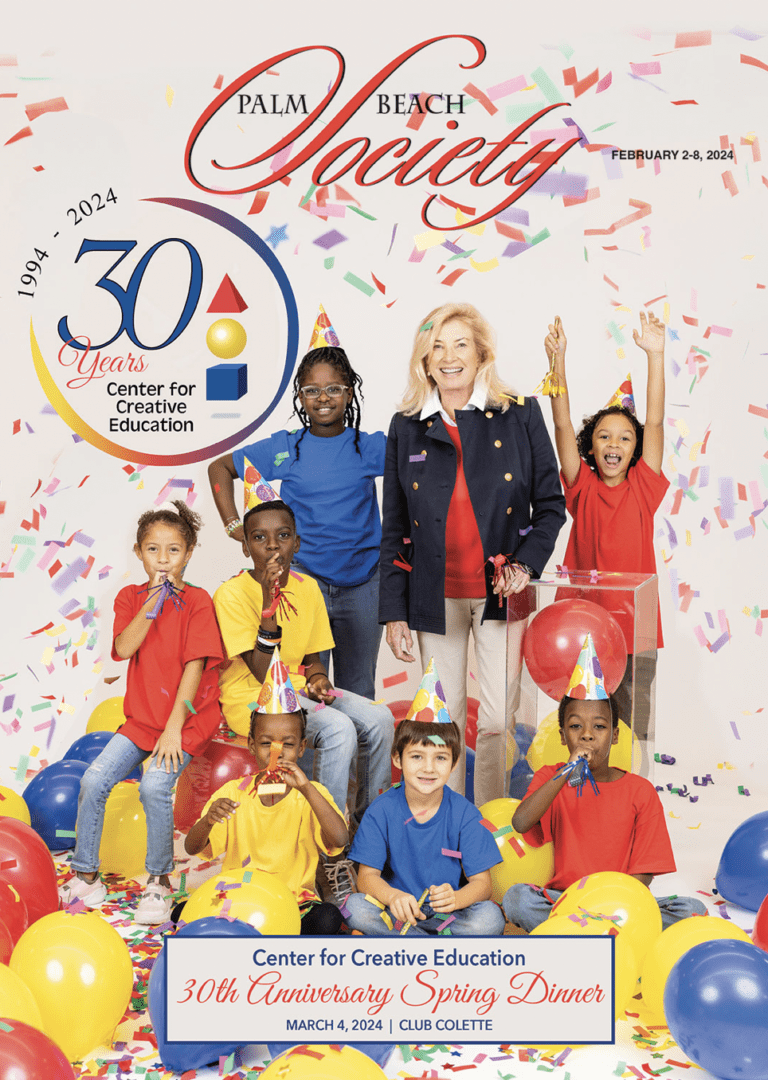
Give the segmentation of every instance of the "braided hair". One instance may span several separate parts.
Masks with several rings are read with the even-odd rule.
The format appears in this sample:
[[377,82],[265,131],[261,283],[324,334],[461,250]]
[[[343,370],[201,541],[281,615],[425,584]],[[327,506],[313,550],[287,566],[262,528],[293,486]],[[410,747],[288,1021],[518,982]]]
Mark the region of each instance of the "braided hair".
[[294,412],[299,418],[304,429],[296,445],[296,461],[300,458],[300,444],[309,427],[309,419],[303,406],[300,391],[302,383],[312,368],[318,364],[327,364],[336,370],[352,390],[344,412],[345,425],[354,428],[355,433],[354,440],[355,449],[362,456],[359,444],[360,437],[361,405],[364,400],[361,376],[353,370],[346,353],[342,348],[334,346],[326,346],[312,350],[305,355],[300,363],[294,379],[293,390],[293,402]]

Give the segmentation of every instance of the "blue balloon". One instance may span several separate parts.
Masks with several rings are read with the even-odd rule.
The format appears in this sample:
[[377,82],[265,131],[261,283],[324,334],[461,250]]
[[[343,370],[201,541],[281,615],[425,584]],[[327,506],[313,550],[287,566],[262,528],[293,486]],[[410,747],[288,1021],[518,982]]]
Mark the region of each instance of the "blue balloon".
[[32,827],[41,837],[51,851],[60,851],[75,847],[75,832],[81,779],[88,767],[85,762],[72,760],[51,763],[31,779],[22,795],[29,809]]
[[[391,1043],[371,1043],[353,1044],[337,1044],[341,1045],[348,1045],[366,1055],[384,1069],[397,1044]],[[269,1043],[267,1048],[272,1059],[293,1048],[297,1044]]]
[[[148,1008],[157,1041],[159,1056],[166,1069],[179,1072],[200,1068],[234,1052],[241,1044],[198,1042],[166,1044],[163,1036],[166,1028],[166,952],[164,946],[156,958],[150,976],[148,990]],[[261,937],[260,933],[250,925],[237,919],[231,921],[225,918],[211,916],[190,923],[177,932],[178,936],[198,937],[203,936],[226,937]]]
[[533,772],[527,760],[523,757],[516,764],[510,773],[509,798],[523,799],[533,776]]
[[[109,731],[93,731],[82,736],[74,742],[63,756],[62,760],[76,760],[83,761],[90,765],[100,754],[116,733]],[[125,779],[141,781],[143,775],[141,767],[137,766]]]
[[524,758],[536,733],[536,728],[531,725],[521,723],[517,723],[514,732],[515,741],[520,751],[521,758]]
[[738,827],[727,841],[721,857],[716,876],[716,886],[718,891],[726,900],[754,912],[758,911],[768,892],[768,811],[764,811],[749,818]]
[[722,1080],[768,1080],[768,954],[750,943],[727,939],[704,942],[692,948],[677,961],[668,978],[664,993],[664,1009],[668,1026],[675,1041],[691,1060]]

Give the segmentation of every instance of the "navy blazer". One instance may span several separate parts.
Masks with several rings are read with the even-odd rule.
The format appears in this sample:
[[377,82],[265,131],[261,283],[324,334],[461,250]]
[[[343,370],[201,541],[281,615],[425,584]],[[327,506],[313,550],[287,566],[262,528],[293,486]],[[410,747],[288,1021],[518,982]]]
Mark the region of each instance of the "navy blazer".
[[[426,420],[397,413],[392,419],[388,436],[384,477],[379,622],[406,621],[411,629],[445,634],[445,529],[457,471],[457,454],[439,412]],[[554,452],[537,400],[526,397],[522,406],[513,401],[506,412],[497,407],[455,411],[462,444],[464,472],[486,559],[499,554],[512,555],[540,575],[553,551],[557,537],[567,515]],[[491,591],[491,567],[486,563],[486,604],[483,618],[506,619],[506,608]],[[412,568],[410,572],[394,565],[403,555]]]

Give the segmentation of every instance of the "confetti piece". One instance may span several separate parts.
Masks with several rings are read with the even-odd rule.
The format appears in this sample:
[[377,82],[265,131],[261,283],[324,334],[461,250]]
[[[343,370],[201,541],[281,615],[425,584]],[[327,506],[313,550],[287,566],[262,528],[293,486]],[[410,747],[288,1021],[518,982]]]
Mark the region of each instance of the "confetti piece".
[[383,679],[382,686],[386,689],[398,684],[408,681],[408,675],[406,671],[403,671],[395,675]]
[[351,272],[346,273],[343,280],[351,285],[363,293],[367,296],[372,296],[375,291],[374,287],[367,284]]
[[440,853],[444,856],[461,859],[462,857],[461,852],[450,849],[442,848]]

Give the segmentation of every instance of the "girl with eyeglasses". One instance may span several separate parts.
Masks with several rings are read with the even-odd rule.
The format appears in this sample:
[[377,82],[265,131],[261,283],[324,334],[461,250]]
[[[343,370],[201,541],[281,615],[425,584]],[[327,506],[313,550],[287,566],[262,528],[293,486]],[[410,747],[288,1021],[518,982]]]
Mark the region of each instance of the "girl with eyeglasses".
[[[281,497],[294,509],[302,541],[300,562],[294,565],[316,579],[325,599],[335,644],[333,651],[334,686],[374,699],[375,673],[382,629],[377,620],[381,529],[375,481],[384,471],[386,437],[383,432],[367,433],[360,431],[362,379],[351,366],[344,350],[336,344],[312,349],[302,358],[294,379],[293,405],[303,427],[298,431],[281,431],[212,462],[208,471],[215,502],[230,537],[240,543],[244,536],[234,500],[234,478],[243,478],[246,458],[268,481],[281,480]],[[320,341],[337,340],[332,327],[326,327]],[[320,658],[328,670],[328,652]]]

